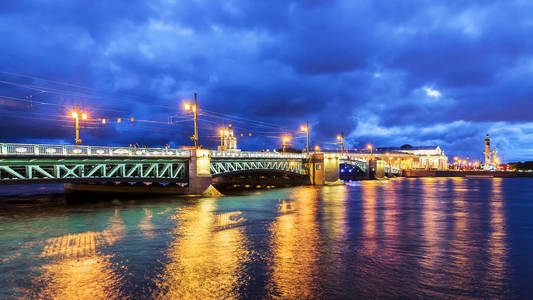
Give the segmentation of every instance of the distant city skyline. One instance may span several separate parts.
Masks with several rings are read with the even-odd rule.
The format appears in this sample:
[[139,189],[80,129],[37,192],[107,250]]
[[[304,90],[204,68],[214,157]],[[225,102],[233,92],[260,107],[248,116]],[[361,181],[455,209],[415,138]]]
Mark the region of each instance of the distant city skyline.
[[532,3],[521,1],[471,1],[439,3],[423,1],[271,1],[263,3],[252,1],[213,2],[195,1],[124,1],[100,2],[55,1],[50,3],[34,1],[11,1],[3,4],[0,13],[0,118],[0,138],[1,142],[74,143],[74,123],[69,114],[76,104],[89,118],[81,123],[80,137],[85,145],[125,145],[137,143],[155,146],[192,145],[193,124],[191,114],[183,109],[184,100],[192,101],[197,92],[199,103],[199,143],[214,150],[220,142],[219,130],[231,121],[239,147],[248,150],[281,148],[283,134],[291,135],[294,147],[305,149],[306,139],[299,129],[309,121],[311,146],[335,148],[336,136],[344,132],[346,149],[363,148],[369,143],[378,147],[439,145],[450,158],[457,155],[482,160],[485,134],[489,134],[503,162],[533,160],[533,84],[530,79],[533,74]]

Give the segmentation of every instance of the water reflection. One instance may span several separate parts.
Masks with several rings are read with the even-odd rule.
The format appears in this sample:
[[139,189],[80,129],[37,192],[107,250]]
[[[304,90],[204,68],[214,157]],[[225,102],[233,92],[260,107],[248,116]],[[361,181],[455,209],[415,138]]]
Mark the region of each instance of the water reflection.
[[366,252],[369,255],[373,255],[378,248],[376,236],[377,236],[376,221],[377,215],[377,210],[376,206],[378,194],[377,189],[379,182],[375,181],[370,182],[366,183],[361,186],[362,202],[362,234],[361,238],[362,242],[362,252]]
[[490,203],[490,228],[491,232],[488,241],[488,264],[490,271],[488,274],[488,285],[492,287],[502,287],[507,274],[507,265],[508,247],[506,243],[506,226],[504,210],[504,206],[505,204],[502,189],[502,178],[495,178],[492,182],[492,195]]
[[43,265],[40,269],[41,274],[35,281],[36,289],[32,289],[26,292],[33,298],[72,299],[115,299],[122,298],[120,287],[124,274],[124,270],[111,262],[113,255],[103,255],[102,249],[113,244],[124,237],[125,227],[122,220],[116,211],[116,215],[110,217],[108,221],[109,226],[104,230],[100,232],[89,231],[75,234],[70,234],[46,240],[41,256],[46,258],[50,262]]
[[248,259],[249,252],[245,236],[242,227],[232,227],[228,229],[218,230],[220,226],[226,226],[234,222],[231,216],[240,216],[240,213],[233,213],[218,215],[213,212],[217,209],[216,199],[201,199],[197,204],[188,206],[177,211],[174,217],[176,224],[174,231],[175,239],[171,242],[166,254],[168,258],[162,273],[156,281],[157,288],[154,292],[157,298],[172,299],[218,299],[237,298],[240,286],[245,284],[244,266]]
[[316,215],[318,190],[311,188],[297,188],[290,196],[293,201],[294,209],[293,213],[280,214],[272,224],[270,230],[272,236],[270,245],[272,256],[270,282],[266,285],[270,295],[286,299],[297,299],[312,298],[318,294],[317,285],[319,266],[319,255],[318,251],[319,239],[318,224]]
[[[252,194],[214,199],[209,198],[190,200],[119,202],[109,205],[60,207],[55,213],[48,211],[25,215],[20,212],[16,217],[0,212],[0,298],[66,298],[71,299],[116,298],[204,299],[211,298],[275,298],[292,299],[315,298],[505,298],[509,296],[526,296],[533,293],[525,272],[517,274],[517,263],[528,266],[527,254],[532,240],[529,234],[531,210],[529,199],[533,198],[533,190],[512,179],[423,178],[360,182],[345,186],[303,187],[256,192]],[[525,284],[518,286],[516,277],[522,277]],[[518,241],[523,241],[522,248],[516,251]]]
[[152,219],[153,215],[152,210],[144,208],[145,215],[141,220],[138,225],[139,229],[144,235],[145,237],[150,239],[155,237],[154,236],[154,226],[152,223]]

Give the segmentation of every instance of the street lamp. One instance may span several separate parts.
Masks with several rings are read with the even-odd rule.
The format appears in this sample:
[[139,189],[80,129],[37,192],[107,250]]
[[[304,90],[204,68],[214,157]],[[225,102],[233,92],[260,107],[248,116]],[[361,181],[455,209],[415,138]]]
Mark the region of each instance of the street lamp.
[[286,147],[288,143],[289,141],[290,143],[290,138],[286,136],[283,136],[282,139],[282,152],[285,152],[286,151]]
[[219,132],[220,134],[220,148],[221,150],[225,150],[223,144],[223,137],[227,136],[228,135],[228,131],[226,130],[221,129]]
[[188,103],[185,103],[184,105],[184,109],[187,111],[192,111],[194,115],[194,134],[191,138],[194,142],[195,149],[198,149],[198,132],[197,119],[198,121],[197,114],[198,110],[197,101],[197,93],[195,93],[194,96],[195,97],[194,104],[192,105]]
[[219,132],[220,134],[220,144],[221,150],[223,146],[223,142],[224,130],[221,129]]
[[336,138],[340,141],[337,143],[333,143],[336,144],[341,144],[341,155],[344,155],[344,132],[342,132],[340,136],[339,134]]
[[[78,105],[76,105],[75,109],[71,114],[72,117],[75,121],[75,133],[76,131],[75,143],[77,146],[81,144],[83,142],[82,141],[79,137],[79,124],[80,114]],[[87,120],[88,117],[86,113],[82,111],[81,115],[81,119],[83,120]]]
[[314,148],[315,152],[321,151],[320,150],[320,146],[316,145]]
[[369,149],[371,154],[372,154],[373,148],[374,147],[370,144],[368,144],[367,147],[367,149]]
[[307,137],[306,150],[307,153],[309,153],[309,137],[310,131],[309,127],[309,123],[307,120],[306,125],[307,126],[302,126],[301,129],[301,131],[306,133]]

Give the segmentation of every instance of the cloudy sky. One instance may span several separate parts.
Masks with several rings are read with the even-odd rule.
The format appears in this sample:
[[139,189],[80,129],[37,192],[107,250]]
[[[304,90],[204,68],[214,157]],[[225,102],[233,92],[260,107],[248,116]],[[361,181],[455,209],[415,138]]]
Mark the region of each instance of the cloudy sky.
[[183,102],[198,92],[200,112],[200,143],[208,147],[216,147],[218,129],[229,121],[235,126],[241,148],[249,150],[279,147],[282,133],[291,134],[296,147],[304,147],[305,140],[297,130],[308,119],[311,126],[311,145],[333,148],[336,134],[345,132],[347,148],[364,147],[368,142],[378,146],[439,145],[450,155],[481,157],[484,134],[489,133],[504,160],[525,160],[533,157],[533,1],[392,1],[388,0],[306,1],[273,0],[267,1],[234,0],[230,1],[195,0],[143,1],[18,1],[3,1],[0,11],[0,140],[4,142],[73,143],[73,130],[69,112],[76,104],[90,115],[81,132],[84,145],[122,145],[137,142],[151,146],[191,144],[192,116],[182,110]]

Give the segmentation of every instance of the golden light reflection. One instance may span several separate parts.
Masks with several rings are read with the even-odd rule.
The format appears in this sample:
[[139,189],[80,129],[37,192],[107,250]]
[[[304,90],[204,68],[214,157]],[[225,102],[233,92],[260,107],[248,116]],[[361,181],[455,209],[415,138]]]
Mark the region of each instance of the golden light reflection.
[[222,229],[237,225],[245,221],[245,219],[242,215],[242,211],[238,211],[234,212],[230,212],[217,214],[216,217],[215,228],[220,229]]
[[337,250],[343,245],[346,240],[347,229],[346,220],[346,204],[348,197],[347,192],[348,190],[346,185],[338,185],[336,186],[324,186],[321,190],[321,194],[323,203],[322,208],[322,214],[323,218],[322,221],[324,229],[328,232],[327,236],[334,244],[330,246],[335,250]]
[[213,213],[217,207],[214,198],[209,199],[202,199],[195,205],[188,206],[178,211],[175,217],[176,225],[174,232],[176,238],[170,245],[167,254],[169,261],[166,265],[163,272],[156,281],[157,290],[153,292],[157,298],[170,299],[222,299],[237,298],[239,294],[239,287],[244,279],[242,277],[244,266],[249,259],[249,252],[246,246],[247,242],[242,227],[230,227],[229,229],[217,230],[217,223],[232,222],[232,218],[239,217],[239,213],[230,213],[220,217]]
[[270,228],[272,235],[271,246],[273,257],[270,282],[266,285],[270,293],[284,299],[298,299],[313,298],[316,294],[314,281],[319,271],[318,253],[319,235],[316,216],[317,212],[317,198],[318,190],[311,188],[297,188],[291,196],[294,201],[294,213],[280,214]]
[[139,229],[144,235],[147,238],[153,238],[154,236],[154,226],[152,223],[152,218],[153,214],[151,210],[146,208],[144,209],[145,213],[145,217],[142,218],[138,225]]
[[429,286],[441,280],[435,281],[435,278],[440,278],[445,281],[444,275],[440,272],[443,262],[442,256],[445,249],[442,243],[444,228],[440,227],[446,217],[445,212],[440,201],[439,193],[442,185],[446,183],[441,178],[424,178],[422,182],[422,199],[423,203],[422,214],[422,224],[423,254],[420,263],[425,270],[421,275],[419,280]]
[[109,218],[109,226],[101,232],[90,231],[76,234],[71,234],[46,240],[41,256],[50,258],[50,263],[41,267],[42,275],[36,279],[37,289],[30,291],[29,294],[36,293],[37,298],[48,299],[114,299],[123,298],[120,294],[120,284],[124,270],[111,263],[112,255],[103,255],[100,250],[105,246],[111,245],[124,237],[125,229],[122,219],[115,215]]
[[488,242],[488,250],[490,271],[488,280],[490,285],[502,285],[506,276],[507,265],[506,263],[508,254],[507,251],[505,223],[504,200],[502,189],[502,178],[492,178],[492,197],[490,203],[490,223],[491,231]]
[[468,179],[461,178],[453,179],[453,196],[452,205],[453,213],[452,213],[454,221],[451,242],[451,250],[452,255],[450,260],[450,264],[445,268],[447,272],[458,275],[448,278],[448,281],[451,286],[457,287],[461,287],[469,284],[465,280],[464,274],[468,274],[469,264],[469,228],[468,224],[469,214],[468,203],[466,202],[468,189],[466,189],[467,181]]
[[289,213],[293,211],[294,211],[295,208],[293,202],[291,201],[282,200],[281,203],[278,204],[278,212],[283,214],[284,213]]
[[[397,187],[396,182],[390,182],[388,188],[382,198],[383,202],[382,208],[383,210],[383,239],[387,243],[381,248],[382,250],[381,256],[386,259],[388,264],[395,265],[400,264],[401,257],[396,254],[397,250],[394,246],[395,243],[401,242],[401,224],[398,216],[400,213],[398,202],[399,200],[395,191]],[[392,185],[393,191],[388,190]],[[385,192],[381,190],[381,195]]]
[[362,221],[363,226],[362,233],[362,241],[363,251],[372,253],[378,250],[377,239],[376,221],[377,205],[377,194],[378,196],[377,188],[380,182],[376,181],[365,182],[361,187],[362,197],[362,208],[363,212]]

